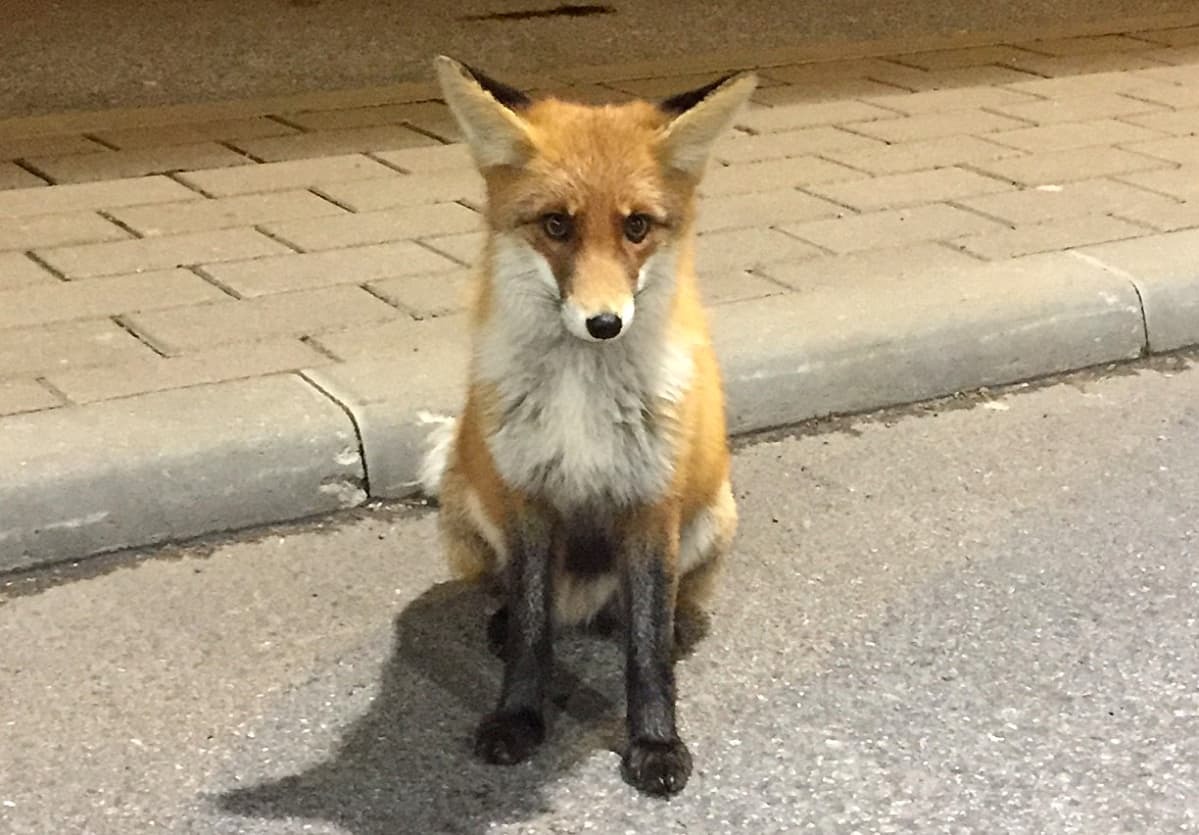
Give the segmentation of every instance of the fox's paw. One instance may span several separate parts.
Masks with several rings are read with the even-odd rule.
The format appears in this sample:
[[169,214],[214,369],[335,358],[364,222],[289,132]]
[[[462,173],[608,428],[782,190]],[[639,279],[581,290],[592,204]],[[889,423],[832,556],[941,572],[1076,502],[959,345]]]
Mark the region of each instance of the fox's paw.
[[484,718],[477,729],[475,740],[475,753],[484,761],[492,764],[509,765],[521,762],[529,757],[545,738],[545,724],[541,715],[529,709],[513,712],[495,712]]
[[628,783],[643,792],[654,795],[669,796],[681,791],[688,781],[692,768],[692,758],[685,744],[678,738],[667,742],[640,740],[631,740],[622,762],[622,775]]

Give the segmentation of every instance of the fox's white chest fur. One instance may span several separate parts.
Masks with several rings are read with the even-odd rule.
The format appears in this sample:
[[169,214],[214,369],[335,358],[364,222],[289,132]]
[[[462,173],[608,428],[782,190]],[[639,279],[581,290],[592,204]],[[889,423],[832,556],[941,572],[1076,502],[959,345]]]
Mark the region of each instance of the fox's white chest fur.
[[[487,440],[501,478],[516,488],[545,497],[564,511],[596,504],[624,506],[651,500],[663,494],[673,477],[675,424],[670,414],[687,390],[693,373],[690,346],[673,340],[665,330],[671,275],[638,300],[636,321],[622,339],[609,343],[587,343],[564,331],[555,301],[534,294],[499,302],[497,314],[481,330],[476,347],[476,370],[498,393],[498,424]],[[544,268],[524,260],[522,273],[500,277],[514,291]]]

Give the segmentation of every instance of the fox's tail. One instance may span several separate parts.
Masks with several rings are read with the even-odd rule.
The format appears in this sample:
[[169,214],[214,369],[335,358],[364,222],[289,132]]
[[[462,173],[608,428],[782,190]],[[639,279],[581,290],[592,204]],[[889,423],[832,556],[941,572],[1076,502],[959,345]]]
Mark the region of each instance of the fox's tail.
[[453,446],[457,423],[454,417],[423,412],[418,415],[420,422],[433,427],[426,438],[426,448],[417,474],[419,487],[427,497],[436,499],[439,495],[444,475],[448,466],[449,456]]

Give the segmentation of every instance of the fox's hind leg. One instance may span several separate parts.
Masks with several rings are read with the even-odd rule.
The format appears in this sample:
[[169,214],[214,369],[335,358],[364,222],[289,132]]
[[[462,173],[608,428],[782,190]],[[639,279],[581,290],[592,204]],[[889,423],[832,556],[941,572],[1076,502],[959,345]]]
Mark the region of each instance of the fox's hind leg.
[[730,484],[726,480],[708,506],[699,511],[684,525],[680,538],[680,563],[681,571],[676,606],[675,634],[676,654],[687,654],[706,629],[707,617],[703,609],[713,593],[726,553],[730,550],[737,527],[737,511]]

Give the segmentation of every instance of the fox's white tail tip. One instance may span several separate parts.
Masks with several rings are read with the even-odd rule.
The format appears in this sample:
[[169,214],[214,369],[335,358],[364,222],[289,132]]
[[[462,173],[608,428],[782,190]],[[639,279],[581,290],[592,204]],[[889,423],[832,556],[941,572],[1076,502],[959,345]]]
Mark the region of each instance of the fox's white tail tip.
[[429,498],[435,499],[439,496],[444,476],[448,466],[450,453],[454,439],[457,421],[453,417],[422,412],[418,414],[419,423],[433,427],[426,438],[426,448],[419,467],[417,478],[421,491]]

